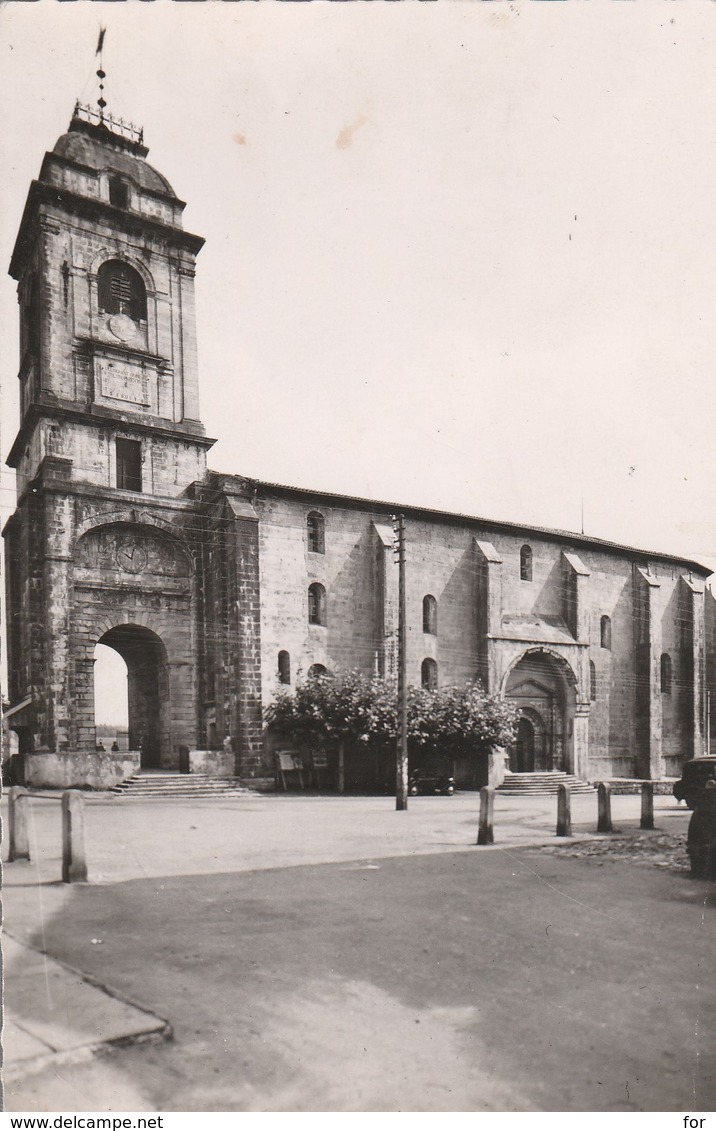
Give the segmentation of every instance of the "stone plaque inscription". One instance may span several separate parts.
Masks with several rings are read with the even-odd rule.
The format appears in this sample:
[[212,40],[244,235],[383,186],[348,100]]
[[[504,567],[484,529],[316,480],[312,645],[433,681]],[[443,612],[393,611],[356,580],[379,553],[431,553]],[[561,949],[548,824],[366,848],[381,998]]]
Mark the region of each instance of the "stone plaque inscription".
[[96,363],[98,372],[101,395],[104,397],[145,406],[149,404],[146,375],[142,369],[129,363],[121,361],[112,361],[105,359],[97,359]]

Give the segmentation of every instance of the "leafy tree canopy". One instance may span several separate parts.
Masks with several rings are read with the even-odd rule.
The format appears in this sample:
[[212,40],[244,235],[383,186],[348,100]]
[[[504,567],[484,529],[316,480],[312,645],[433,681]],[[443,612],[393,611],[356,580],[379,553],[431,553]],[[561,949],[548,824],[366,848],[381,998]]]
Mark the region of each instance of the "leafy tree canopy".
[[[299,742],[357,740],[366,743],[384,745],[397,740],[397,687],[395,681],[369,677],[352,670],[307,678],[299,682],[293,694],[282,688],[265,713],[266,721],[276,732]],[[471,682],[464,685],[432,689],[409,687],[408,692],[408,739],[411,747],[429,754],[472,755],[494,745],[506,745],[514,740],[517,711],[509,702],[487,694],[478,682]]]

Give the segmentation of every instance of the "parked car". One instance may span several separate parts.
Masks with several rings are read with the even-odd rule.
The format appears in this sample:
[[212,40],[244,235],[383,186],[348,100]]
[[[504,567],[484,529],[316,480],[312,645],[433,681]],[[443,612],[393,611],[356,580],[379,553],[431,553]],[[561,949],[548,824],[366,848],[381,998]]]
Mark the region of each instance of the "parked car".
[[679,800],[684,800],[690,809],[694,809],[699,798],[708,780],[716,780],[716,755],[709,755],[696,758],[685,763],[682,772],[682,777],[673,785],[673,795]]
[[692,875],[696,878],[716,879],[716,780],[709,778],[700,793],[689,826],[687,840],[687,852],[690,859]]
[[455,788],[455,782],[452,776],[438,770],[417,768],[410,772],[408,786],[410,795],[414,796],[420,794],[436,794],[453,795]]

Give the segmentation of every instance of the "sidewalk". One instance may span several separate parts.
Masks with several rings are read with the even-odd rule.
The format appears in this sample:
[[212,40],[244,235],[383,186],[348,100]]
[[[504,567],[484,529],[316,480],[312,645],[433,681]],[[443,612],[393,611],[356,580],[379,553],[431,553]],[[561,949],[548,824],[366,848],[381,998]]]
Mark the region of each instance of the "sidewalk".
[[19,943],[4,932],[3,947],[5,991],[4,998],[3,1038],[4,1055],[3,1074],[6,1080],[39,1071],[49,1064],[57,1065],[91,1056],[95,1052],[108,1046],[168,1037],[172,1030],[166,1021],[113,996],[61,963]]
[[[5,965],[5,1073],[8,1078],[41,1070],[50,1063],[89,1057],[99,1049],[171,1035],[169,1022],[125,1000],[43,953],[45,925],[64,913],[71,895],[91,901],[94,888],[139,880],[241,873],[335,863],[355,866],[393,857],[414,857],[460,852],[487,854],[518,848],[596,839],[596,796],[573,797],[573,838],[555,837],[556,798],[496,797],[495,846],[478,849],[475,845],[480,798],[476,794],[410,799],[408,812],[396,813],[394,799],[379,797],[311,797],[283,794],[215,801],[130,800],[104,795],[89,795],[85,804],[89,885],[62,885],[60,808],[58,797],[32,795],[30,833],[32,861],[4,864],[5,926],[3,945]],[[690,813],[667,796],[655,798],[657,829],[685,837]],[[639,829],[639,796],[612,798],[614,826],[627,834]],[[84,941],[100,948],[106,940],[95,936]],[[109,923],[96,929],[98,937],[113,929]],[[111,985],[111,969],[101,974]]]

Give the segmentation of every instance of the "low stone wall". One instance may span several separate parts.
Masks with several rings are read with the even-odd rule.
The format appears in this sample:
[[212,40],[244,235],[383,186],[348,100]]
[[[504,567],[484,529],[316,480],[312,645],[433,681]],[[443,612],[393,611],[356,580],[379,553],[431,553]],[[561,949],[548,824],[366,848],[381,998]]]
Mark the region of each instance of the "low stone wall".
[[276,777],[242,777],[237,779],[240,786],[247,788],[254,792],[262,793],[275,792],[277,788]]
[[218,750],[192,750],[188,751],[189,773],[206,775],[218,777],[233,777],[235,772],[235,756],[232,751]]
[[[612,795],[621,795],[640,794],[643,783],[642,779],[613,779],[605,778],[593,781],[592,784],[596,786],[600,780],[608,784]],[[654,795],[672,795],[674,781],[677,779],[666,779],[662,780],[655,780],[652,782],[654,789]]]
[[68,789],[72,788],[102,790],[107,790],[139,771],[140,756],[138,751],[107,753],[54,752],[29,754],[24,755],[24,781],[26,786],[36,788]]

